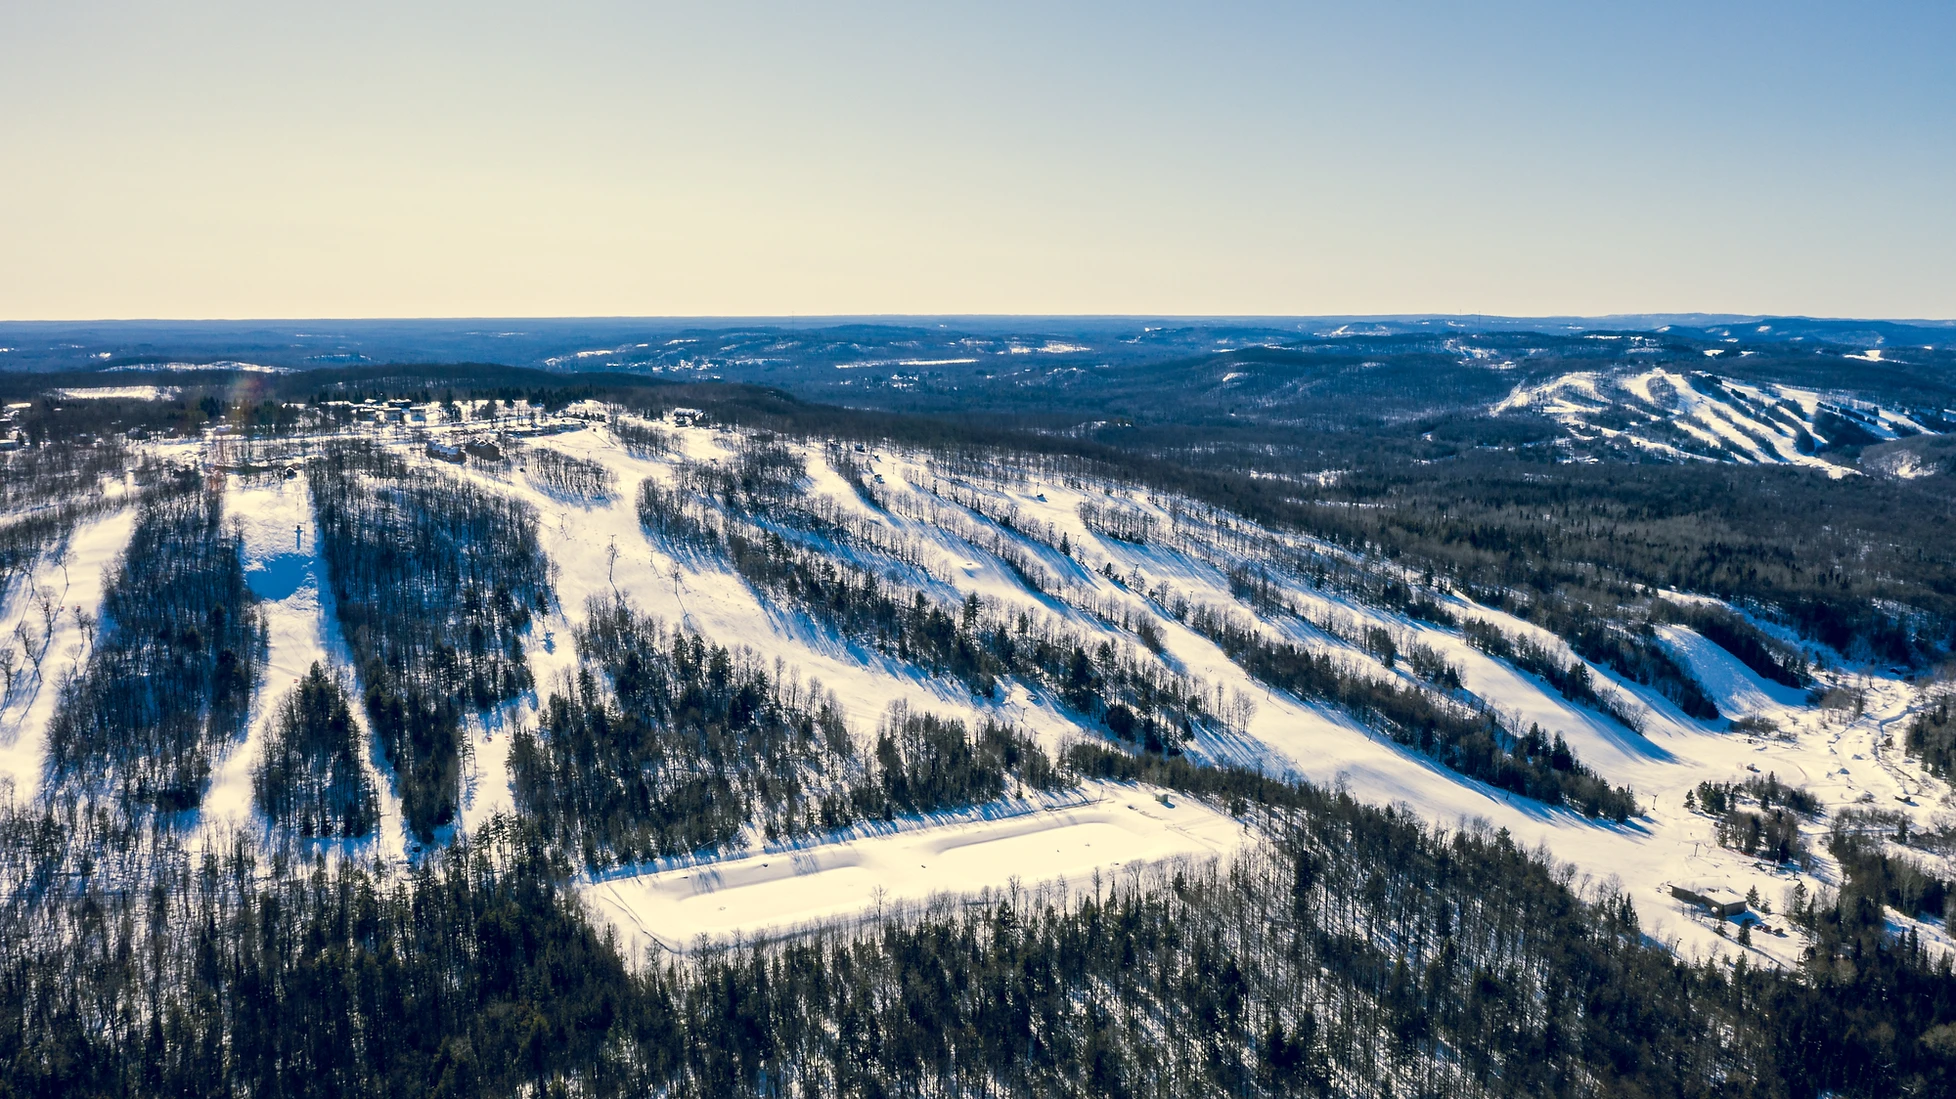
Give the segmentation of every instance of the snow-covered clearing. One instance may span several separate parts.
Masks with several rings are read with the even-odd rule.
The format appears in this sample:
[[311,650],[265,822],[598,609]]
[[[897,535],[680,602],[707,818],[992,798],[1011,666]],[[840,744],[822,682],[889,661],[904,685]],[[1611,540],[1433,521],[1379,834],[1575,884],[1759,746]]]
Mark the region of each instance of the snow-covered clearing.
[[913,904],[940,894],[969,894],[984,888],[1064,882],[1070,887],[1084,886],[1096,877],[1179,858],[1227,856],[1253,839],[1243,823],[1198,802],[1142,789],[1089,783],[1087,804],[1043,808],[1032,804],[1016,814],[929,827],[908,827],[865,838],[787,848],[656,872],[598,880],[584,886],[586,904],[615,928],[634,959],[652,947],[681,951],[701,939],[749,938],[874,912],[879,906]]
[[89,387],[72,387],[53,390],[55,394],[67,399],[85,400],[90,399],[125,399],[146,401],[175,398],[181,391],[179,387],[147,385],[131,386]]

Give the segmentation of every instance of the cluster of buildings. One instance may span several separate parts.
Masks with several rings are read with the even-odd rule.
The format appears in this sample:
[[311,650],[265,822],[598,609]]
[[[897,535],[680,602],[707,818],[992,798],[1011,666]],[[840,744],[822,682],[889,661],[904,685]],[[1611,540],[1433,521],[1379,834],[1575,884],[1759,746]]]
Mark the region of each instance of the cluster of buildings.
[[325,402],[335,416],[349,416],[353,422],[385,424],[389,423],[408,424],[429,422],[427,410],[415,406],[414,401],[404,398],[383,401],[367,400],[358,402],[339,400]]
[[7,403],[4,410],[0,410],[0,452],[12,451],[20,448],[22,444],[18,424],[20,414],[32,407],[31,403],[25,402]]

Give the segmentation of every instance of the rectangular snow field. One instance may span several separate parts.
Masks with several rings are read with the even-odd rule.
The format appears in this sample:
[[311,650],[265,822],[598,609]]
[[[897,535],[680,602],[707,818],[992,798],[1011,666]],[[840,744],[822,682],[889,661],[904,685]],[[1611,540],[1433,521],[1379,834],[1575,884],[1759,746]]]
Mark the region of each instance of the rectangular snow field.
[[1231,853],[1252,841],[1241,822],[1198,802],[1171,794],[1166,805],[1148,790],[1103,786],[1100,799],[1084,806],[1036,811],[1009,818],[920,829],[800,849],[752,854],[684,868],[593,882],[582,889],[589,907],[617,931],[633,958],[653,944],[679,952],[701,937],[754,936],[859,914],[881,902],[889,904],[921,901],[938,894],[972,894],[987,887],[1089,881],[1095,869],[1107,874],[1127,866],[1153,864],[1181,857],[1204,858]]

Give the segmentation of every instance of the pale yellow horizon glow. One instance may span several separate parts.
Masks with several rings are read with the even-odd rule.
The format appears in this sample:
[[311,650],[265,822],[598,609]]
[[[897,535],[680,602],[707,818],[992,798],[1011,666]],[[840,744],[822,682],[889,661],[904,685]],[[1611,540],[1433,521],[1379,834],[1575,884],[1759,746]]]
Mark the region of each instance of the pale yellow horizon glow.
[[[1956,219],[1947,200],[1949,76],[1903,49],[1886,63],[1908,79],[1732,63],[1714,75],[1660,23],[1466,18],[1442,7],[1420,17],[1296,9],[1010,8],[963,15],[918,8],[345,5],[318,12],[239,4],[171,6],[110,3],[0,12],[0,319],[993,314],[1309,315],[1422,312],[1545,315],[1683,311],[1910,317],[1956,316]],[[1599,65],[1593,40],[1644,58],[1636,72]],[[1819,50],[1819,30],[1794,26],[1782,35]]]

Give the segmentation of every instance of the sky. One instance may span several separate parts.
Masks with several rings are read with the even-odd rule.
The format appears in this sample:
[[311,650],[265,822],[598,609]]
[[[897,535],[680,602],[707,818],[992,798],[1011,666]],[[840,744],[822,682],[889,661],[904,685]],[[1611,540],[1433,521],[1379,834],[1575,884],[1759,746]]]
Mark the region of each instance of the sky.
[[1467,4],[931,4],[370,3],[19,2],[0,4],[0,319],[1027,314],[1275,315],[1485,313],[1521,316],[1695,311],[1912,318],[1956,316],[1956,4]]

